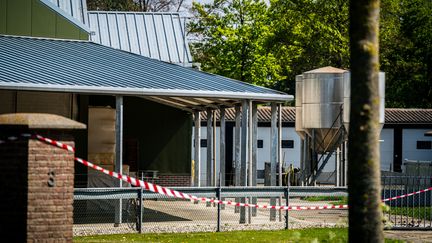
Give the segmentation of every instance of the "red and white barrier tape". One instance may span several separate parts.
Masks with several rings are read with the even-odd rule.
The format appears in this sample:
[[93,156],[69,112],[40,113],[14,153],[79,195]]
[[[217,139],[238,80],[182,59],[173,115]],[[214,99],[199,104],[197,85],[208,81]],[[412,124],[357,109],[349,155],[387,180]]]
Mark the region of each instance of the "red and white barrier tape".
[[[267,209],[288,210],[312,210],[335,209],[343,209],[348,208],[348,205],[339,205],[317,206],[286,206],[264,205],[242,203],[238,203],[230,201],[224,201],[216,199],[212,199],[203,197],[198,197],[184,193],[164,187],[144,181],[125,175],[115,172],[107,170],[86,160],[76,157],[75,161],[115,178],[122,180],[134,186],[141,187],[152,192],[158,193],[164,195],[184,199],[230,205],[241,207],[250,207]],[[31,138],[35,138],[41,141],[60,148],[71,152],[75,152],[75,148],[69,145],[38,135],[22,134],[21,137]],[[429,191],[432,191],[432,187],[428,188],[406,194],[384,199],[381,202],[385,202],[408,197]],[[13,141],[17,140],[19,138],[12,136],[7,138],[8,140]],[[0,140],[0,144],[5,143],[5,140]]]

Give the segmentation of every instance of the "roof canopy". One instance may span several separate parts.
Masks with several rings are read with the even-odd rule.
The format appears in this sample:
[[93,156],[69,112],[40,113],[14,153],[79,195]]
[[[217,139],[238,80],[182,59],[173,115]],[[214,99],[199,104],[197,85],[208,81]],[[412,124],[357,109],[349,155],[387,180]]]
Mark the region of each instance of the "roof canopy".
[[47,91],[79,93],[142,96],[147,98],[173,105],[179,108],[192,109],[198,108],[205,104],[211,105],[212,103],[228,105],[246,99],[267,102],[271,101],[280,102],[292,100],[293,96],[277,91],[253,85],[235,80],[156,60],[86,41],[79,41],[8,36],[0,36],[0,85],[0,89]]
[[91,41],[104,45],[138,54],[155,59],[187,66],[192,66],[192,58],[184,31],[184,25],[178,13],[170,13],[130,12],[102,11],[88,11],[90,29],[92,30]]

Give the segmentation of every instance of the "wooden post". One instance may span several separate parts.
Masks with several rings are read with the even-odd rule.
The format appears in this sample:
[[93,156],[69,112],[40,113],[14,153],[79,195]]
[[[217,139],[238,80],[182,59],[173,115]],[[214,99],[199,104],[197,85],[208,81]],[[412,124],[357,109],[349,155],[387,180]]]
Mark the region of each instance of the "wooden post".
[[202,114],[198,111],[195,111],[194,116],[194,124],[195,122],[194,131],[194,149],[194,171],[193,186],[198,187],[200,187],[200,176],[201,172],[200,165],[200,158],[201,142],[200,144],[201,138],[201,119],[200,114]]
[[206,166],[206,186],[212,186],[212,170],[213,148],[212,144],[213,140],[212,136],[213,134],[212,126],[213,114],[212,110],[209,107],[206,112],[207,116],[207,159]]
[[[123,101],[123,96],[116,96],[116,110],[115,133],[115,172],[122,174],[123,158]],[[122,223],[122,201],[121,199],[116,202],[115,209],[115,227]],[[122,181],[117,179],[118,186],[122,188]]]

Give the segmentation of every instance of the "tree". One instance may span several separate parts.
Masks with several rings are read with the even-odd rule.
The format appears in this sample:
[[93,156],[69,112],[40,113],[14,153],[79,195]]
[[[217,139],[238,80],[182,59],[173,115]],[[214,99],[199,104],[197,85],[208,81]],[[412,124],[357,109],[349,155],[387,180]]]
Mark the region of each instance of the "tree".
[[190,23],[191,32],[199,41],[194,44],[193,51],[195,61],[201,63],[203,70],[239,80],[269,87],[276,83],[284,78],[281,74],[281,67],[278,60],[275,57],[267,48],[265,44],[267,38],[271,33],[267,15],[267,6],[265,2],[261,0],[217,0],[209,4],[194,3],[193,8],[193,13],[197,21]]
[[356,91],[351,93],[350,124],[349,130],[348,167],[349,215],[349,242],[383,242],[383,230],[381,206],[379,143],[379,103],[378,84],[379,62],[379,44],[378,40],[379,30],[379,0],[351,0],[349,12],[350,16],[350,37],[351,89]]
[[267,43],[271,46],[271,51],[280,61],[283,68],[283,75],[287,78],[277,87],[290,93],[294,91],[295,75],[300,74],[306,71],[325,66],[334,66],[340,68],[349,68],[348,30],[348,2],[345,0],[272,0],[269,12],[271,27],[273,31],[271,38]]
[[432,2],[429,0],[383,0],[381,19],[382,24],[380,32],[381,50],[381,57],[382,70],[386,72],[386,107],[417,107],[432,108]]
[[183,6],[185,0],[87,0],[87,5],[89,10],[115,11],[133,11],[156,12],[164,12],[173,11],[178,12]]

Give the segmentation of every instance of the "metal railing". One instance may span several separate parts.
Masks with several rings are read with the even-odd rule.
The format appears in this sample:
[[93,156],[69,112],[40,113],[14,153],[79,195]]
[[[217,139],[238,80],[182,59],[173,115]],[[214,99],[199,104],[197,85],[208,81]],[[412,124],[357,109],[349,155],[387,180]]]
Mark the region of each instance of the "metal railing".
[[387,228],[396,229],[432,229],[432,192],[430,191],[421,192],[423,190],[424,189],[432,187],[432,177],[410,176],[397,176],[383,176],[381,180],[382,182],[382,198],[389,198],[415,192],[420,192],[412,196],[399,198],[391,201],[386,202],[387,207],[384,210],[384,219]]
[[[233,206],[192,201],[174,198],[142,190],[141,188],[76,188],[74,194],[74,235],[81,235],[142,232],[175,232],[214,231],[266,229],[275,229],[332,226],[346,224],[347,210],[283,211],[271,209],[241,208]],[[331,205],[328,199],[347,197],[347,188],[321,187],[262,187],[184,187],[172,189],[200,197],[213,198],[236,202],[254,203],[264,205],[269,205],[272,198],[278,205],[305,206]],[[329,221],[329,215],[333,217],[333,221]],[[114,210],[120,206],[123,210]],[[121,211],[121,216],[115,214]]]

